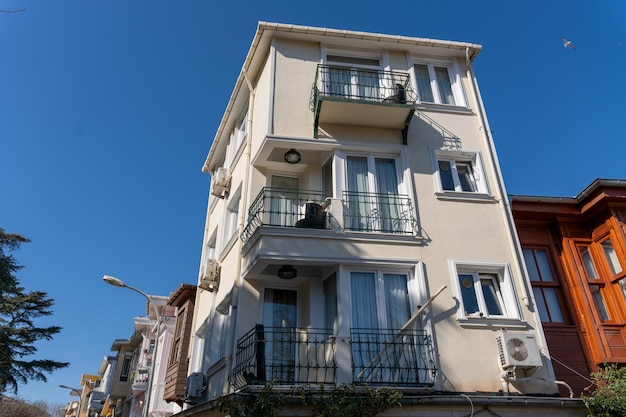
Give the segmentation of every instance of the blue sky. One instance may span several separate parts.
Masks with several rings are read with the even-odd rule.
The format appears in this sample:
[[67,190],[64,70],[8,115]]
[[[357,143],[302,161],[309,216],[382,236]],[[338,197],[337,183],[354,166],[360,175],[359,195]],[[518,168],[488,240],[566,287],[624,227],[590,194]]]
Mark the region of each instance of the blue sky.
[[[474,64],[509,194],[574,196],[596,178],[626,178],[624,167],[626,119],[626,2],[622,0],[496,2],[487,0],[386,2],[294,1],[215,2],[208,0],[58,0],[54,1],[0,0],[0,9],[27,9],[19,13],[0,14],[0,227],[33,240],[15,255],[25,267],[18,275],[26,289],[46,291],[55,301],[54,315],[38,323],[61,325],[64,330],[51,341],[39,343],[37,357],[72,362],[70,367],[50,375],[48,384],[33,382],[19,388],[22,398],[65,403],[72,398],[58,384],[78,386],[81,373],[95,373],[115,338],[128,338],[132,332],[132,317],[145,314],[145,300],[136,293],[102,283],[102,274],[113,275],[151,294],[167,295],[182,283],[196,283],[210,176],[200,171],[259,20],[469,42],[484,45]],[[562,47],[561,35],[573,40],[577,50]]]

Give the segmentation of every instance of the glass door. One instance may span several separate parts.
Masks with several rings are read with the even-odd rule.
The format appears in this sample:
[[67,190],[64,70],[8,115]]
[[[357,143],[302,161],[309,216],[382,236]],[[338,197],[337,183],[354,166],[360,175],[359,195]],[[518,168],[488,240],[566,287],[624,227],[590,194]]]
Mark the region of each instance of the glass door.
[[296,346],[297,338],[296,328],[297,324],[297,291],[293,290],[266,288],[264,293],[263,310],[263,322],[265,346],[265,373],[267,381],[273,381],[282,383],[295,381]]
[[295,177],[289,177],[273,175],[270,184],[271,190],[268,196],[270,200],[269,204],[265,206],[270,208],[270,225],[277,226],[294,226],[299,217],[300,206],[299,205],[299,178]]

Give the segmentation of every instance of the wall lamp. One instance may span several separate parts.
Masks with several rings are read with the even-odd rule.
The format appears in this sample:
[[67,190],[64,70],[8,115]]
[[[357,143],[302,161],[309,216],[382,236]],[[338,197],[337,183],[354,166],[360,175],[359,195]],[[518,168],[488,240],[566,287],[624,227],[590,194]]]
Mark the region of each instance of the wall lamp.
[[301,160],[301,155],[296,149],[292,148],[291,147],[284,155],[284,159],[287,163],[292,164],[296,164],[300,162]]
[[297,276],[297,270],[291,265],[283,265],[280,269],[279,267],[277,274],[279,278],[283,279],[287,279],[287,280],[296,278]]

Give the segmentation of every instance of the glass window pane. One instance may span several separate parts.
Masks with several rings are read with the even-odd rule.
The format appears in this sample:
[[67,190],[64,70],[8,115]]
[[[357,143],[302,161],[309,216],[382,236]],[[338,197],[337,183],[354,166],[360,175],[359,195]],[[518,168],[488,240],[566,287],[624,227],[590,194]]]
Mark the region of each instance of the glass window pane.
[[452,90],[448,69],[445,67],[435,67],[434,69],[439,93],[442,103],[452,105],[456,104]]
[[434,102],[434,98],[433,93],[431,87],[431,82],[427,65],[414,65],[416,77],[416,82],[418,90],[419,100],[423,102]]
[[352,324],[354,328],[369,329],[378,329],[376,294],[375,293],[375,277],[374,273],[351,272],[351,283],[352,311]]
[[357,86],[359,99],[371,100],[373,99],[377,100],[380,98],[379,87],[379,75],[377,71],[368,71],[358,70],[357,73]]
[[555,288],[544,288],[543,293],[545,297],[545,300],[549,310],[551,321],[554,322],[563,323],[564,321],[563,315],[561,309],[556,292]]
[[586,272],[589,278],[594,279],[598,279],[597,273],[592,260],[589,252],[588,247],[580,247],[580,252]]
[[387,311],[387,327],[391,329],[401,329],[411,316],[407,285],[407,276],[403,274],[383,274],[386,309]]
[[452,173],[450,161],[440,160],[442,161],[438,161],[439,171],[441,181],[442,189],[447,190],[454,191],[455,187]]
[[523,254],[526,265],[529,275],[530,281],[541,281],[541,277],[540,277],[538,268],[534,256],[534,250],[530,249],[523,249]]
[[487,277],[481,277],[480,281],[486,306],[488,311],[487,312],[489,316],[498,315],[503,315],[502,307],[500,303],[499,296],[499,289],[498,284],[495,278]]
[[328,74],[329,78],[327,81],[327,89],[326,94],[333,96],[340,96],[349,97],[351,88],[351,74],[349,68],[345,68],[331,67]]
[[545,282],[554,282],[554,278],[551,270],[547,252],[546,250],[535,250],[535,256],[538,268],[540,272],[541,276],[541,280]]
[[462,190],[468,192],[474,192],[475,190],[472,171],[470,163],[461,163],[457,162],[456,164],[457,172]]
[[620,263],[614,248],[610,239],[606,239],[601,245],[606,258],[610,268],[612,275],[614,275],[621,272],[622,270]]
[[547,305],[541,288],[536,288],[536,286],[533,290],[536,305],[542,322],[551,322],[550,317],[548,311]]
[[460,285],[462,301],[466,315],[478,312],[479,310],[474,284],[474,280],[473,275],[469,274],[459,274],[458,276]]
[[602,295],[600,286],[596,285],[590,285],[591,294],[597,309],[598,313],[602,321],[611,320],[609,315]]

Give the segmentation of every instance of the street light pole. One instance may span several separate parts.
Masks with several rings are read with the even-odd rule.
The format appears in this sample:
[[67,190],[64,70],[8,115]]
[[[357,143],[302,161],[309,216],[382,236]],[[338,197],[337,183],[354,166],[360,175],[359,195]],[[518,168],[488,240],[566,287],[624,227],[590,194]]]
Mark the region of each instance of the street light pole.
[[148,302],[152,307],[155,313],[157,320],[157,326],[154,352],[150,368],[146,400],[143,411],[143,416],[148,417],[154,376],[155,365],[158,353],[159,340],[162,318],[156,305],[149,295],[137,288],[127,285],[123,281],[111,276],[104,275],[103,280],[109,284],[118,287],[127,288],[140,294],[145,297]]

